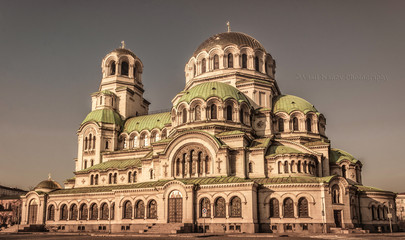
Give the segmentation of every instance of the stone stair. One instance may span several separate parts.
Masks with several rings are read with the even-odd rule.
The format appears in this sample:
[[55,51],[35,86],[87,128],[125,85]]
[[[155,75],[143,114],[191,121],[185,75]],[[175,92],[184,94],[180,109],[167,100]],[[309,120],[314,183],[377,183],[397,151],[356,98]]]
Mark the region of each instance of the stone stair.
[[49,231],[45,228],[45,225],[39,224],[33,224],[29,225],[20,225],[20,229],[19,227],[18,232],[45,232]]
[[163,233],[169,233],[173,234],[180,233],[187,233],[192,232],[193,229],[192,224],[177,223],[165,224],[158,224],[152,223],[154,224],[149,224],[143,229],[138,232],[141,233],[156,233],[154,234]]
[[352,234],[350,233],[364,234],[369,233],[369,230],[365,230],[361,228],[355,228],[351,229],[343,228],[338,228],[334,227],[336,228],[330,228],[330,233],[339,234]]

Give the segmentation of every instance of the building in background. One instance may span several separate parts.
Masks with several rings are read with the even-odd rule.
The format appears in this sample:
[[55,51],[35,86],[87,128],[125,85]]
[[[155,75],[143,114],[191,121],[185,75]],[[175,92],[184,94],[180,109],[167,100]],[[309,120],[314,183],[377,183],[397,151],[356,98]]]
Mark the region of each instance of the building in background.
[[399,193],[397,194],[396,203],[396,213],[398,220],[399,226],[402,231],[405,231],[405,193]]
[[0,228],[5,228],[17,224],[19,224],[21,219],[21,215],[22,201],[20,197],[22,195],[24,195],[28,192],[17,188],[12,188],[0,185]]
[[[78,129],[78,154],[73,178],[66,180],[64,188],[50,178],[42,182],[23,197],[23,225],[43,224],[50,229],[61,231],[163,232],[202,232],[204,225],[207,232],[304,232],[390,231],[389,213],[395,209],[395,193],[362,185],[363,163],[347,152],[333,147],[326,133],[326,117],[304,98],[281,93],[275,77],[276,61],[258,41],[247,34],[229,31],[209,37],[195,51],[185,66],[185,88],[173,98],[171,111],[148,115],[149,102],[143,97],[143,63],[133,52],[123,46],[107,54],[101,62],[102,77],[98,91],[91,94],[92,108]],[[390,221],[397,230],[397,219],[395,215]]]

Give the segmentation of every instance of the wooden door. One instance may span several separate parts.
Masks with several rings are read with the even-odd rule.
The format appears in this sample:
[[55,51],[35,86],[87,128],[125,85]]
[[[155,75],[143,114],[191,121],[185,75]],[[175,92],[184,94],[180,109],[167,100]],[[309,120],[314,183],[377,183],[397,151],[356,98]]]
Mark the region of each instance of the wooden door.
[[334,210],[334,218],[336,227],[341,228],[342,226],[341,211],[342,210]]
[[182,205],[183,201],[181,193],[178,191],[174,191],[169,195],[168,208],[168,222],[175,223],[181,223],[182,221],[182,213],[183,207]]
[[28,220],[28,224],[36,224],[37,216],[37,210],[38,206],[36,205],[30,205],[29,207]]

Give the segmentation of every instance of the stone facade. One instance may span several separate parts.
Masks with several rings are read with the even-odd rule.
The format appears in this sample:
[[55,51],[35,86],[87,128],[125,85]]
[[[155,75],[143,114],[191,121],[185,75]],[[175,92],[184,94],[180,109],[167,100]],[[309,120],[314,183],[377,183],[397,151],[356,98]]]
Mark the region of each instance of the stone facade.
[[[361,171],[363,164],[347,152],[331,147],[331,142],[326,135],[326,117],[311,104],[302,98],[282,94],[275,79],[275,60],[256,39],[242,33],[227,32],[212,36],[200,45],[185,66],[185,88],[173,98],[171,111],[147,115],[149,102],[144,99],[142,79],[143,65],[139,58],[124,46],[109,53],[102,61],[102,79],[98,91],[92,94],[92,110],[78,128],[78,156],[75,160],[75,176],[65,181],[64,189],[51,179],[45,180],[23,197],[23,225],[43,224],[56,231],[64,231],[195,232],[204,230],[211,232],[326,232],[360,228],[372,231],[389,224],[387,214],[395,208],[395,193],[362,185]],[[397,228],[397,220],[395,216],[391,222]]]
[[20,199],[20,195],[24,195],[28,192],[17,188],[12,188],[0,185],[0,227],[8,227],[20,223],[21,218],[22,200]]

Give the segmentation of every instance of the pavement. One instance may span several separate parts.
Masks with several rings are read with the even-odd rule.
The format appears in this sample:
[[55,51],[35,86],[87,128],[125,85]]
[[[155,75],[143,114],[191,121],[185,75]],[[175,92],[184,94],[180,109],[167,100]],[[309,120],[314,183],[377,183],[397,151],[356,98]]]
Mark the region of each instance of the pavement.
[[82,233],[0,233],[0,239],[15,240],[35,240],[33,239],[56,240],[63,239],[70,240],[98,240],[107,239],[128,240],[147,239],[145,240],[160,239],[178,240],[193,239],[201,239],[214,240],[239,239],[244,240],[248,239],[261,240],[272,238],[273,239],[322,240],[337,239],[353,240],[366,239],[390,240],[397,239],[405,239],[405,233],[397,233],[389,234],[391,233],[379,234],[304,234],[295,234],[291,233],[284,235],[271,234],[265,233],[247,234],[240,233],[242,234],[199,234],[195,233],[191,234],[122,234],[118,233],[110,234]]

